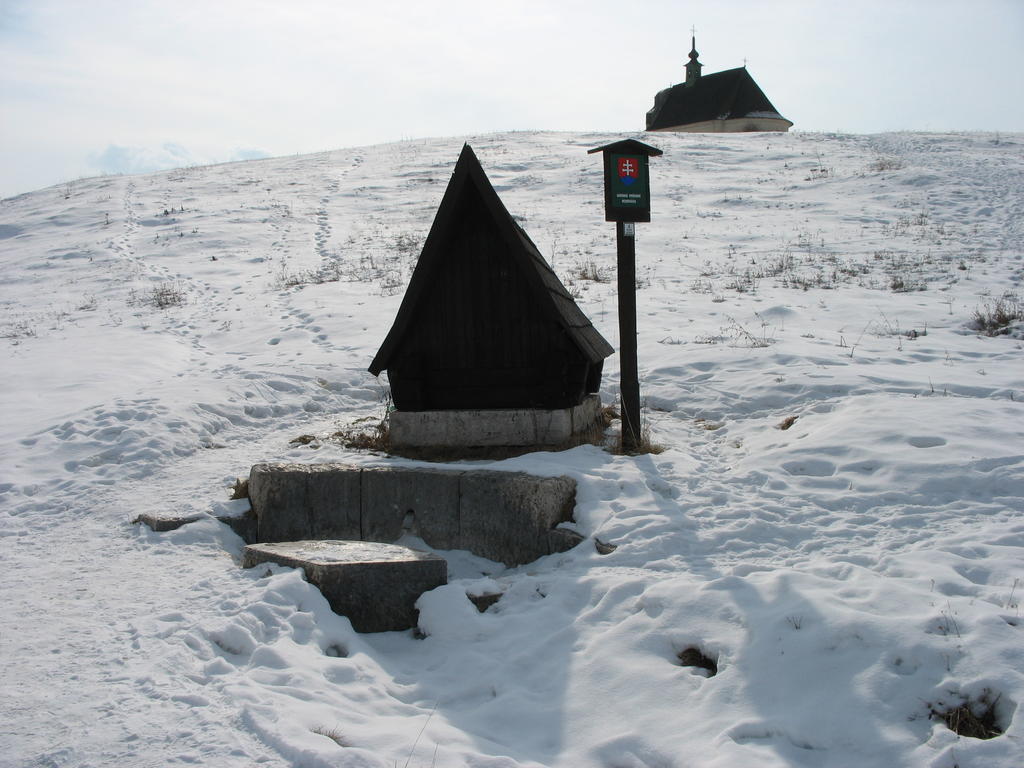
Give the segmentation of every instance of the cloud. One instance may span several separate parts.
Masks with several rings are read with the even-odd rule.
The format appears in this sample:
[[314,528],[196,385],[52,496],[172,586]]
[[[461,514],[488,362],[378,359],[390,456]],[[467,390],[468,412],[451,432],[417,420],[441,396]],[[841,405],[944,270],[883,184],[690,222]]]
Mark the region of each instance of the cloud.
[[107,174],[136,174],[189,166],[264,158],[270,156],[267,152],[253,148],[239,148],[211,153],[196,154],[176,142],[166,142],[158,147],[133,147],[110,144],[101,152],[90,156],[90,164],[99,172]]

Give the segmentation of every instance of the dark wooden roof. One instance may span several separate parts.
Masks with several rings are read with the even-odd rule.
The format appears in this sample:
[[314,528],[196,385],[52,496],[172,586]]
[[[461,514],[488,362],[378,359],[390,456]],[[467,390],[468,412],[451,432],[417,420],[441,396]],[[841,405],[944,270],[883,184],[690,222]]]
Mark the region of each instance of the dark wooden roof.
[[735,119],[762,117],[785,119],[778,112],[751,76],[745,67],[741,67],[698,77],[695,82],[688,86],[682,82],[658,93],[655,98],[655,105],[647,114],[647,130],[657,130],[712,120]]
[[493,222],[495,232],[506,244],[521,268],[539,309],[562,327],[588,362],[595,365],[615,351],[593,326],[577,305],[527,234],[512,218],[490,183],[472,149],[467,143],[463,148],[431,228],[393,325],[369,368],[370,372],[375,375],[388,368],[394,354],[416,319],[418,306],[445,255],[450,235],[464,211],[464,203],[473,198],[480,201]]
[[656,148],[633,139],[627,139],[615,142],[588,150],[588,154],[593,154],[599,152],[606,152],[622,154],[637,154],[652,157],[662,156],[662,150]]

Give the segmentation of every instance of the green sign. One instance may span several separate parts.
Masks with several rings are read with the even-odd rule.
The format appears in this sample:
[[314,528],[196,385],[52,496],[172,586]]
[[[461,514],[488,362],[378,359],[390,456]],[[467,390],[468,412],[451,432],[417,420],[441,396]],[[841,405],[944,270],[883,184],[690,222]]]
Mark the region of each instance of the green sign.
[[605,197],[606,221],[650,221],[650,190],[648,168],[648,156],[639,152],[618,152],[613,151],[605,153]]
[[603,157],[605,188],[605,221],[625,222],[650,222],[650,187],[648,171],[649,158],[662,155],[661,150],[630,139],[587,150],[590,155],[601,151]]

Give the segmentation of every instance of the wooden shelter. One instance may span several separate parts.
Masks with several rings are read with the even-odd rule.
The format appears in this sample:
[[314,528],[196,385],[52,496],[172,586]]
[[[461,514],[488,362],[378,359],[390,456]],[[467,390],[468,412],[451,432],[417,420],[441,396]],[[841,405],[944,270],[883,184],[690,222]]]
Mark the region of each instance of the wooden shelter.
[[394,404],[399,411],[420,411],[523,408],[552,409],[575,407],[599,388],[604,361],[614,350],[581,311],[526,233],[512,218],[488,180],[469,144],[463,147],[393,325],[368,370],[375,375],[387,369]]

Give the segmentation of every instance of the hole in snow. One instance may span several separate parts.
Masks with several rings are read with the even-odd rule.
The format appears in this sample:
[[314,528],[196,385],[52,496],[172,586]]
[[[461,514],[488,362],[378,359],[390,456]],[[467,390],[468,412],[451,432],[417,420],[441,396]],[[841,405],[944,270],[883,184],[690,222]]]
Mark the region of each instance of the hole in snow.
[[717,674],[718,668],[716,661],[704,654],[699,648],[691,646],[678,653],[678,659],[681,666],[690,667],[704,671],[706,677],[711,677]]
[[486,593],[478,595],[471,595],[467,594],[468,599],[477,607],[478,611],[482,613],[486,611],[489,607],[493,605],[502,597],[502,592],[496,593]]

